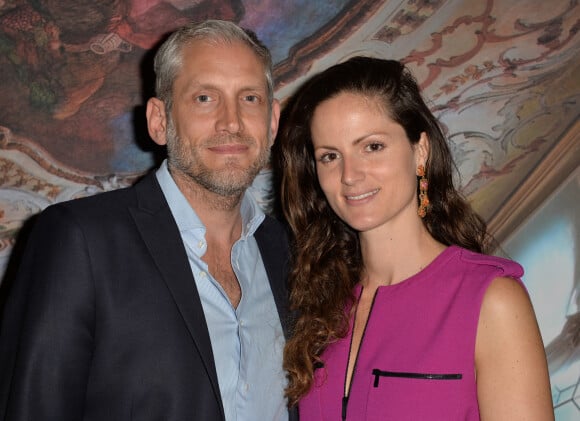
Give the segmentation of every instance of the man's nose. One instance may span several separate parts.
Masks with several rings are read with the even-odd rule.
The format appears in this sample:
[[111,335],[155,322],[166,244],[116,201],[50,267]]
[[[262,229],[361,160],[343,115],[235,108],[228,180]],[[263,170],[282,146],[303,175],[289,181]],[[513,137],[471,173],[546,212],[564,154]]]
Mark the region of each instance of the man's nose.
[[216,122],[216,131],[220,132],[225,131],[232,134],[236,134],[241,132],[243,128],[242,120],[240,114],[240,109],[239,105],[236,101],[232,100],[228,100],[223,102],[220,110],[218,118]]

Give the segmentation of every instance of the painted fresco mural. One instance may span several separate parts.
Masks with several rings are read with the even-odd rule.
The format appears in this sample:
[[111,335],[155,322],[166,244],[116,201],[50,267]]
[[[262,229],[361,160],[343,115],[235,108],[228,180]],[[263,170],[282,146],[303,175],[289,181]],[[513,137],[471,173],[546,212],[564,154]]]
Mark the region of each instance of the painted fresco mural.
[[[144,116],[144,103],[153,92],[152,51],[168,32],[184,23],[209,17],[232,20],[255,31],[271,49],[275,64],[276,97],[283,102],[309,76],[333,64],[359,54],[402,60],[411,68],[420,83],[434,113],[442,121],[458,166],[457,184],[486,220],[492,223],[507,213],[515,195],[523,195],[532,178],[543,179],[541,167],[565,137],[577,157],[580,134],[580,5],[578,0],[143,0],[0,0],[0,276],[7,266],[17,233],[25,221],[51,203],[127,186],[158,163],[163,152],[147,137]],[[270,173],[265,169],[251,189],[266,209],[271,192]],[[580,398],[576,394],[572,413],[580,417]],[[580,329],[577,323],[574,331],[577,351]]]
[[[505,242],[504,249],[527,269],[524,279],[532,300],[537,316],[545,345],[551,379],[553,401],[557,420],[576,420],[580,418],[580,267],[577,263],[580,259],[580,167],[532,214],[530,219],[515,231]],[[547,287],[551,293],[546,294]]]

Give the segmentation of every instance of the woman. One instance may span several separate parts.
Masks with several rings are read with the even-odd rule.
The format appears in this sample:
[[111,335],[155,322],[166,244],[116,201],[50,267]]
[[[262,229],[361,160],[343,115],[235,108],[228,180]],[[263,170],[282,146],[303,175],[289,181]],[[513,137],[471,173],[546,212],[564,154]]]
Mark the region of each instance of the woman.
[[485,225],[452,185],[452,157],[439,125],[421,97],[416,81],[403,65],[395,61],[357,57],[322,72],[304,85],[287,107],[284,127],[278,140],[278,163],[282,171],[282,206],[295,238],[291,301],[299,316],[285,351],[285,367],[290,375],[287,395],[291,404],[299,403],[301,420],[545,420],[554,419],[544,350],[531,304],[520,279],[523,269],[515,262],[484,254],[490,247]]

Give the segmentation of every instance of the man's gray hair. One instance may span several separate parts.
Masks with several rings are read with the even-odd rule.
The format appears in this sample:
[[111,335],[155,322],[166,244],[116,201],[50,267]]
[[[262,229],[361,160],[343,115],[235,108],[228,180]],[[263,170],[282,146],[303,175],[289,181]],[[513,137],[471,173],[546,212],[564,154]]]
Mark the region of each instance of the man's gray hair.
[[208,20],[200,23],[192,23],[182,27],[170,35],[156,53],[154,61],[154,70],[156,74],[156,96],[165,103],[166,110],[170,111],[173,103],[172,92],[173,83],[182,64],[182,51],[184,46],[195,40],[228,43],[239,41],[247,45],[253,51],[263,64],[267,85],[269,105],[273,100],[273,90],[272,61],[271,54],[268,49],[257,37],[255,33],[250,30],[242,28],[232,22],[219,20]]

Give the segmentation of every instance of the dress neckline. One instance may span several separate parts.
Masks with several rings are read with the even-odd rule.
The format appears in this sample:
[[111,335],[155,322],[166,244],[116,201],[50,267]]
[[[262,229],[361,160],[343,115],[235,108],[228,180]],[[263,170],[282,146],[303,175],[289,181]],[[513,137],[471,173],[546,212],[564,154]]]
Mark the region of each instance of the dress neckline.
[[[420,280],[425,278],[440,270],[448,261],[451,258],[460,251],[460,247],[455,245],[451,245],[446,248],[438,255],[423,269],[411,276],[395,284],[378,286],[377,292],[389,290],[390,291],[402,288],[406,288]],[[359,281],[354,288],[354,292],[355,298],[359,296],[362,290],[362,286]]]

